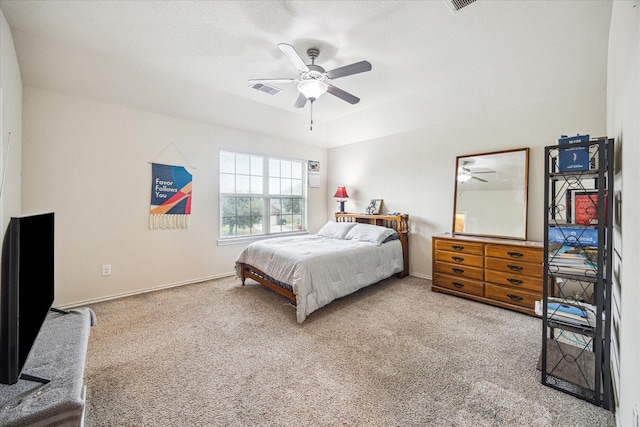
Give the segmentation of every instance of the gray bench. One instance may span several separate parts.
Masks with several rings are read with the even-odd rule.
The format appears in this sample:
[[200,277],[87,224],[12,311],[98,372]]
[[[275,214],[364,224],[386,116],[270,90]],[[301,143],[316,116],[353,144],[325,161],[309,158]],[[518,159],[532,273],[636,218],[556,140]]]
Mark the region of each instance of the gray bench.
[[21,379],[14,385],[0,385],[0,426],[44,426],[49,425],[82,426],[84,417],[85,393],[83,382],[84,369],[90,329],[95,323],[95,314],[88,308],[73,309],[68,314],[50,313],[45,321],[22,371],[25,374],[51,380],[46,384]]

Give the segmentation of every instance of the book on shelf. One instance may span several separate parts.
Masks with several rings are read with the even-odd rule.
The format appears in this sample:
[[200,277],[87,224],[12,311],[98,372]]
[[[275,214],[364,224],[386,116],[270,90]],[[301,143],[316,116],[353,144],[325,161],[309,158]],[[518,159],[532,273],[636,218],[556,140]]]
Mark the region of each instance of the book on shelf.
[[575,305],[567,304],[560,302],[549,302],[547,307],[548,311],[551,311],[558,314],[574,318],[578,317],[582,319],[587,319],[587,315],[586,311],[582,308]]
[[560,243],[548,243],[548,251],[550,258],[559,257],[567,259],[576,258],[586,259],[594,263],[597,262],[598,252],[598,248],[591,246],[567,245]]
[[[559,148],[558,168],[560,172],[582,171],[591,169],[591,163],[589,149],[587,146],[580,146],[576,147]],[[582,135],[570,136],[562,135],[557,141],[558,145],[568,145],[585,142],[589,142],[589,135]]]
[[598,232],[597,228],[581,227],[583,228],[555,226],[549,226],[548,235],[548,240],[549,244],[559,244],[569,246],[597,247],[598,243]]
[[[594,327],[596,323],[597,315],[596,307],[586,302],[566,300],[561,298],[549,297],[547,300],[547,319],[581,327]],[[535,313],[541,316],[543,315],[543,301],[540,300],[535,302]]]
[[[599,157],[598,152],[599,148],[596,144],[589,147],[590,155],[590,169],[595,170],[599,169]],[[604,141],[604,157],[605,167],[609,167],[608,162],[608,156],[607,149],[609,142],[608,137],[597,137],[590,140],[595,143],[600,141]]]
[[586,267],[590,266],[592,267],[597,265],[597,257],[598,253],[596,249],[592,248],[584,248],[572,246],[549,245],[549,262],[559,265],[564,265],[574,267]]
[[575,275],[593,277],[597,277],[597,251],[592,248],[585,248],[573,246],[561,245],[554,245],[550,244],[548,250],[549,250],[548,263],[548,270],[550,273]]
[[554,274],[561,274],[577,276],[583,276],[591,278],[595,278],[597,275],[597,270],[595,266],[574,267],[562,265],[558,265],[550,263],[548,267],[549,273]]

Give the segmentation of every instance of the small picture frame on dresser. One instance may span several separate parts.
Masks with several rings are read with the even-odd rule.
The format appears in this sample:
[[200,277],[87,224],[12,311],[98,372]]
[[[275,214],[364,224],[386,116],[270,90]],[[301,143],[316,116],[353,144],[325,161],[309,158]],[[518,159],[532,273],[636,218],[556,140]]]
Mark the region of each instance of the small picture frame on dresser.
[[370,203],[366,209],[366,213],[370,215],[378,215],[381,211],[382,201],[384,200],[380,199],[371,199]]
[[467,212],[456,212],[455,214],[454,229],[454,233],[464,233],[466,230],[466,220]]

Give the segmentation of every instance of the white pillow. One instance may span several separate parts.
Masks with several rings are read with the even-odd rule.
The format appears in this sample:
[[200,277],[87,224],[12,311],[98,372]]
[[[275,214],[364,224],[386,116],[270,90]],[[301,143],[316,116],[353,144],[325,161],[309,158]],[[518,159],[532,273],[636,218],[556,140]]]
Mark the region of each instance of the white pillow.
[[317,235],[318,235],[330,238],[341,239],[345,239],[347,234],[356,224],[352,222],[341,222],[329,221],[318,231]]
[[373,243],[379,246],[388,238],[394,234],[398,234],[395,230],[386,227],[359,223],[351,229],[347,234],[346,239],[351,239],[360,241]]

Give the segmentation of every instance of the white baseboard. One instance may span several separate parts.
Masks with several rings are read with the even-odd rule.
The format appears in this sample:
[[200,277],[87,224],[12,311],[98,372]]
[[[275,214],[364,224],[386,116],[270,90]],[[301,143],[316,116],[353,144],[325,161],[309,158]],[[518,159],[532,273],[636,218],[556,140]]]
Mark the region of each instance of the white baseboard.
[[418,273],[410,272],[410,274],[408,275],[415,277],[428,280],[432,280],[432,276],[428,275],[426,275]]
[[91,299],[79,301],[55,307],[57,308],[65,310],[87,305],[135,295],[142,294],[159,290],[203,282],[205,281],[218,279],[235,275],[235,272],[230,272],[224,274],[194,279],[168,284],[156,286],[151,288],[147,288],[134,291],[117,294]]

